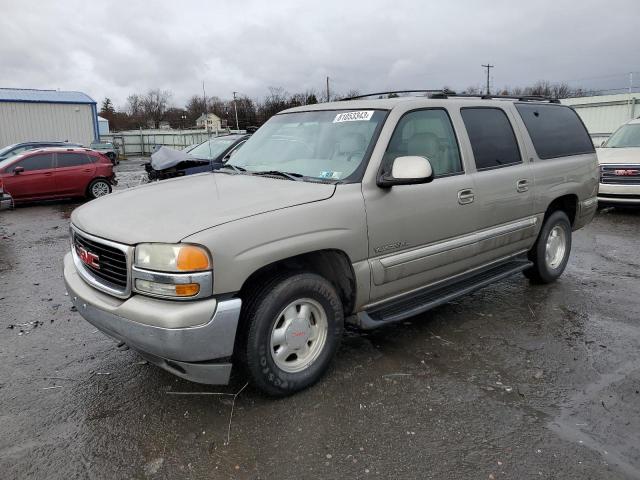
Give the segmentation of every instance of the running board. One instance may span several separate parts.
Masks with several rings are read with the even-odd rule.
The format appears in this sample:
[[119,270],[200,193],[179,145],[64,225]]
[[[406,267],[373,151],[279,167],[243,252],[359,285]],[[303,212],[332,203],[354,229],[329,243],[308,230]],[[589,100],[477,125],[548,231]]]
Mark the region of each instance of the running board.
[[393,300],[358,314],[351,319],[354,324],[365,330],[374,329],[388,324],[397,322],[427,311],[462,296],[480,289],[490,284],[520,272],[532,266],[532,262],[522,259],[517,259],[490,268],[482,271],[473,273],[458,279],[429,287],[398,299]]

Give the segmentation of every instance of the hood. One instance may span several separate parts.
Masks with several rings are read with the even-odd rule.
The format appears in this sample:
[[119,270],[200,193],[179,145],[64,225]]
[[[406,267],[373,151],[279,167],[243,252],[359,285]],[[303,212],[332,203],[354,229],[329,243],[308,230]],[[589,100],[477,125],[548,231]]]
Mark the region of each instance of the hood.
[[163,170],[175,166],[181,162],[193,160],[198,160],[182,150],[177,150],[164,146],[163,146],[151,155],[151,164],[154,170]]
[[600,164],[640,164],[640,147],[630,147],[628,148],[600,148],[596,149],[598,160]]
[[335,192],[335,185],[288,180],[238,174],[204,173],[153,183],[111,194],[89,202],[73,211],[71,218],[73,224],[80,229],[96,236],[126,244],[134,244],[142,242],[159,242],[174,243],[199,231],[239,219],[293,206],[328,199]]

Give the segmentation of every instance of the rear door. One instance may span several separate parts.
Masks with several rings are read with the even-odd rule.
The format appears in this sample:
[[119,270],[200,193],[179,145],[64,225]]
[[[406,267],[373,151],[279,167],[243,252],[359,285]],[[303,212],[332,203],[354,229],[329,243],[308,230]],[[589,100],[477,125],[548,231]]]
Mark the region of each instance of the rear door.
[[90,181],[95,177],[96,168],[92,157],[82,152],[57,152],[56,157],[55,178],[56,188],[60,195],[79,196],[83,196]]
[[[22,159],[7,167],[4,171],[8,174],[4,179],[4,188],[14,199],[21,200],[35,199],[49,197],[55,195],[55,186],[53,174],[53,153],[39,153]],[[23,171],[19,173],[14,173],[17,167],[22,167]]]
[[522,153],[525,147],[516,135],[513,126],[513,113],[506,103],[505,108],[495,107],[471,107],[461,108],[461,113],[474,159],[476,171],[473,175],[475,187],[474,196],[478,209],[477,260],[483,264],[498,260],[526,250],[530,247],[537,233],[538,221],[533,215],[533,179],[529,163],[524,161]]

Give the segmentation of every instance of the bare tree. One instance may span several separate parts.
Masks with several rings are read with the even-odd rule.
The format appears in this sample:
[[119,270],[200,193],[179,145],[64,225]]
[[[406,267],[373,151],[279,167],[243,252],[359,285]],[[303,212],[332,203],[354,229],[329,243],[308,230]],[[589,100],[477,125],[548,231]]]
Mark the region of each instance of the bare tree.
[[130,117],[141,117],[143,114],[142,97],[138,94],[132,94],[127,97],[126,112]]
[[146,120],[154,125],[154,128],[159,128],[160,122],[164,119],[172,93],[170,91],[157,89],[153,89],[148,91],[146,95],[142,99],[142,109]]
[[204,98],[201,96],[195,95],[190,98],[185,106],[187,113],[187,124],[194,126],[197,118],[205,112],[206,108]]
[[470,86],[461,92],[464,94],[475,95],[482,93],[481,92],[481,90],[479,86]]

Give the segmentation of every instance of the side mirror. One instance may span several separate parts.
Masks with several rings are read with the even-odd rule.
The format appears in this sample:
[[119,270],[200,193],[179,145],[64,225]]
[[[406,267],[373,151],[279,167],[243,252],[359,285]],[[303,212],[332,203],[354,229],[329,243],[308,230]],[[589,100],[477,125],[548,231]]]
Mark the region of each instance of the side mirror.
[[378,178],[377,185],[383,188],[388,188],[397,185],[410,185],[427,183],[432,181],[434,177],[432,166],[427,158],[418,156],[403,156],[394,159],[390,173],[386,173]]
[[13,171],[14,175],[17,175],[22,173],[23,171],[24,173],[24,167],[20,166],[16,166]]
[[600,147],[604,147],[606,142],[606,140],[605,140],[601,142]]

